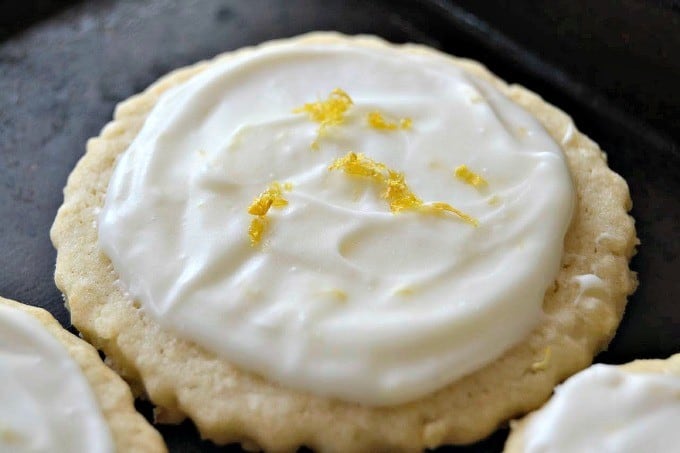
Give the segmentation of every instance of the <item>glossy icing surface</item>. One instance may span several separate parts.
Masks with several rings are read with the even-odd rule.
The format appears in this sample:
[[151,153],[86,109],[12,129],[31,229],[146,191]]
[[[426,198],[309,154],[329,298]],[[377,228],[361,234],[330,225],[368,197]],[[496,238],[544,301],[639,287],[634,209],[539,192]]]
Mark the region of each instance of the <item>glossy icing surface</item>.
[[[396,404],[419,398],[492,361],[524,337],[540,318],[543,294],[556,275],[574,202],[572,182],[559,147],[534,118],[486,83],[469,76],[438,54],[409,54],[388,46],[364,46],[341,40],[337,44],[290,43],[273,45],[214,64],[196,77],[163,95],[133,143],[116,165],[99,221],[100,245],[112,261],[125,289],[162,325],[239,366],[292,388],[372,405]],[[425,204],[445,203],[475,219],[476,226],[449,212],[395,211],[377,179],[328,168],[353,151],[401,175],[409,190]],[[353,100],[340,123],[323,126],[298,107],[324,99],[339,87]],[[275,181],[287,186],[281,193],[286,202],[267,206],[261,240],[251,243],[252,205]],[[369,116],[377,111],[388,121],[409,127],[376,128]],[[477,174],[486,184],[471,184]]]
[[557,388],[553,397],[529,422],[524,434],[527,453],[571,453],[593,451],[608,453],[659,452],[669,452],[680,446],[680,432],[677,425],[680,420],[680,377],[669,375],[630,373],[613,366],[596,365],[574,376]]

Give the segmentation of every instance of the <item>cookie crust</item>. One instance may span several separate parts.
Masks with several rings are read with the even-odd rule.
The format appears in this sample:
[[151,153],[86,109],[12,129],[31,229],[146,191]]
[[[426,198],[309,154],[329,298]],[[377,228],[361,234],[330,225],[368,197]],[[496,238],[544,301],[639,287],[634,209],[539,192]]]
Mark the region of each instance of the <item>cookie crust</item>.
[[[648,374],[662,374],[676,376],[680,379],[680,352],[664,360],[656,359],[638,360],[617,366],[622,370],[633,373]],[[504,453],[520,453],[524,451],[524,438],[528,422],[540,412],[541,408],[518,420],[511,422],[511,432],[506,442],[504,449]]]
[[[55,280],[67,300],[73,323],[95,347],[105,352],[111,365],[140,393],[144,392],[157,407],[157,421],[173,423],[189,416],[204,437],[219,443],[238,442],[272,451],[293,451],[302,444],[322,451],[415,451],[448,443],[463,444],[480,440],[510,418],[536,408],[548,398],[555,384],[590,364],[594,355],[608,345],[621,319],[628,295],[633,292],[638,282],[627,266],[637,244],[633,220],[627,213],[632,204],[625,181],[607,167],[606,156],[595,143],[577,131],[570,117],[519,85],[508,85],[477,62],[448,56],[427,47],[409,44],[398,47],[404,52],[424,53],[445,59],[491,84],[535,116],[565,152],[577,195],[577,205],[565,244],[560,273],[544,298],[544,319],[525,340],[489,365],[420,400],[392,407],[375,408],[329,399],[284,388],[235,367],[194,344],[161,329],[120,288],[111,263],[97,245],[96,215],[103,205],[108,183],[118,156],[126,150],[163,92],[193,77],[209,65],[261,47],[277,45],[276,40],[254,48],[245,48],[169,73],[146,90],[117,105],[113,121],[104,127],[99,137],[88,140],[87,151],[70,176],[64,192],[64,200],[50,234],[58,253]],[[292,39],[300,44],[346,42],[359,46],[392,46],[375,37],[348,37],[333,33],[315,33]],[[605,284],[606,290],[582,293],[575,276],[595,273]],[[551,360],[544,361],[549,347]]]
[[162,453],[167,451],[164,441],[158,432],[149,425],[144,417],[135,410],[133,396],[127,384],[113,371],[104,364],[95,349],[90,345],[67,331],[45,310],[0,297],[0,305],[25,312],[40,322],[48,332],[60,342],[81,369],[93,392],[108,426],[118,452],[137,452]]

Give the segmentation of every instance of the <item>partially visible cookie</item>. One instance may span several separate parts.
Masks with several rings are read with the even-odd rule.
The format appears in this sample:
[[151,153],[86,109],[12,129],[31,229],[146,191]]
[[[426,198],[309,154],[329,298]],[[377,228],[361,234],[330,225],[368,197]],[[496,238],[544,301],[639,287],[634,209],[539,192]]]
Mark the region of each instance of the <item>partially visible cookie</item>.
[[559,452],[564,453],[588,451],[633,452],[665,452],[680,447],[680,432],[677,427],[680,420],[680,353],[665,360],[638,360],[619,366],[595,365],[573,376],[556,388],[554,396],[543,407],[520,420],[512,423],[512,431],[505,445],[505,453]]
[[65,330],[49,313],[44,310],[0,297],[0,375],[2,382],[0,412],[0,451],[109,452],[166,452],[166,447],[161,437],[134,408],[132,394],[123,380],[105,365],[94,348]]

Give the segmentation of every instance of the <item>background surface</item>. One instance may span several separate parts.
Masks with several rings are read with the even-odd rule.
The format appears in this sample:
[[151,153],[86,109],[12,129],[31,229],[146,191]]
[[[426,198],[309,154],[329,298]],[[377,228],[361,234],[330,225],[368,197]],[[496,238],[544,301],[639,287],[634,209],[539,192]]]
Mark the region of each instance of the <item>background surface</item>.
[[[622,326],[608,351],[596,359],[614,364],[647,357],[665,357],[680,350],[680,173],[680,3],[631,0],[587,2],[562,0],[493,1],[379,1],[337,0],[315,1],[218,0],[188,1],[10,1],[0,0],[0,295],[47,308],[68,328],[68,314],[52,279],[55,257],[48,235],[69,173],[84,151],[87,138],[95,136],[111,116],[116,103],[140,91],[169,70],[243,46],[314,30],[336,30],[348,33],[374,33],[395,42],[415,41],[480,61],[505,80],[522,84],[572,115],[578,127],[608,151],[610,166],[628,181],[634,202],[633,212],[642,244],[633,262],[642,284],[630,301]],[[191,424],[160,428],[172,452],[219,450],[206,442],[200,442]],[[500,452],[505,434],[502,430],[492,438],[475,446],[441,451]],[[149,415],[149,406],[140,406]]]

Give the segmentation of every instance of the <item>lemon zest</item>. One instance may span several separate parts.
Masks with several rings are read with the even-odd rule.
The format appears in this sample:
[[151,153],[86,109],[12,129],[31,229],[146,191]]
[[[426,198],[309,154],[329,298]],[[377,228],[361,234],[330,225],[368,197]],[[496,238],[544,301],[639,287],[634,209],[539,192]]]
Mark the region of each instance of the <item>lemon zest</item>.
[[500,201],[500,197],[497,195],[492,195],[487,201],[488,204],[492,206],[495,206],[499,204],[501,200]]
[[316,102],[306,103],[302,106],[294,109],[292,113],[306,113],[311,120],[320,124],[317,132],[317,136],[310,146],[315,150],[319,148],[319,138],[325,134],[328,127],[342,124],[345,120],[346,113],[353,104],[353,100],[346,92],[339,88],[335,88],[329,95],[326,100],[320,100]]
[[251,246],[255,246],[261,242],[263,236],[266,229],[268,225],[268,219],[264,216],[257,216],[251,220],[248,232],[250,240]]
[[355,176],[369,177],[377,182],[383,182],[384,178],[383,173],[388,169],[385,165],[368,158],[362,153],[349,152],[344,156],[335,160],[328,168],[330,171],[335,170],[341,170],[350,175]]
[[288,201],[283,195],[284,190],[289,191],[293,188],[291,183],[281,184],[277,182],[273,182],[270,186],[257,197],[253,201],[247,210],[249,214],[255,216],[251,221],[248,232],[250,238],[251,246],[254,246],[260,243],[268,225],[268,220],[266,216],[271,207],[280,209],[288,205]]
[[413,193],[406,183],[403,173],[390,170],[388,170],[387,177],[384,182],[386,186],[385,190],[382,196],[389,202],[391,211],[397,213],[403,210],[422,208],[423,204],[422,200]]
[[423,210],[429,210],[435,213],[440,213],[449,212],[454,214],[463,220],[472,225],[476,227],[479,225],[478,220],[445,202],[434,202],[423,205]]
[[362,153],[349,152],[344,156],[337,159],[328,167],[329,171],[341,170],[349,175],[368,178],[385,188],[380,196],[388,202],[391,212],[396,213],[407,210],[436,213],[451,213],[474,226],[479,225],[477,220],[447,203],[441,202],[424,203],[407,185],[403,173],[390,169],[384,164],[367,157]]
[[410,129],[412,126],[412,120],[409,118],[404,118],[400,119],[398,123],[396,122],[387,121],[379,111],[373,111],[367,114],[367,121],[370,127],[374,129],[381,130],[387,130],[391,131],[399,129]]
[[336,289],[331,289],[325,292],[327,294],[331,296],[340,302],[346,302],[348,297],[347,293],[345,291],[335,288]]
[[474,186],[476,188],[480,188],[485,186],[489,183],[480,175],[472,171],[465,165],[460,165],[454,170],[454,174],[457,178],[461,180],[467,184]]
[[545,348],[543,358],[539,361],[536,362],[531,365],[531,370],[535,372],[540,371],[547,369],[552,355],[552,352],[550,346]]
[[408,286],[405,286],[400,288],[395,291],[395,294],[401,296],[410,296],[414,294],[416,290],[412,287]]

